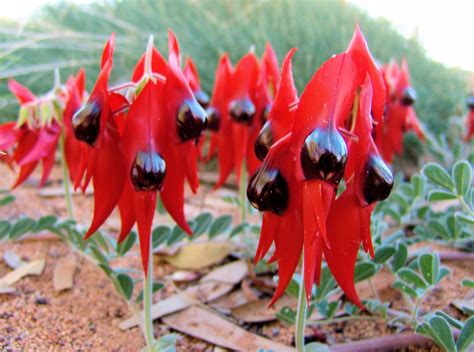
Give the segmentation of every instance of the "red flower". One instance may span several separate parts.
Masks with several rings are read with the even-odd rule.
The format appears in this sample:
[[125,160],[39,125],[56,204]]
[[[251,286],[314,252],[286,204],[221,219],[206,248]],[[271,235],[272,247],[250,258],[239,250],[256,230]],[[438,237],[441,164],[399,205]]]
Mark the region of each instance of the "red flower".
[[277,57],[268,42],[260,64],[252,51],[242,57],[236,67],[229,84],[226,84],[226,91],[225,98],[227,105],[222,116],[227,114],[231,117],[221,116],[221,122],[219,132],[220,138],[211,140],[210,152],[212,153],[216,144],[218,150],[219,168],[220,173],[216,188],[220,187],[224,183],[231,172],[235,169],[238,179],[240,179],[242,167],[245,161],[247,172],[251,174],[256,170],[260,163],[254,151],[255,142],[263,125],[268,117],[275,89],[279,79]]
[[[247,191],[248,197],[253,206],[264,212],[261,236],[255,259],[262,259],[274,241],[276,250],[271,260],[277,260],[279,269],[279,281],[272,303],[281,296],[292,277],[304,248],[304,277],[307,296],[309,302],[313,281],[319,282],[323,254],[333,275],[349,299],[360,306],[360,302],[355,291],[353,276],[357,253],[360,245],[373,254],[370,236],[370,217],[374,202],[387,198],[393,183],[392,175],[379,156],[372,138],[373,120],[372,114],[381,118],[385,93],[381,78],[371,57],[364,38],[357,27],[353,39],[346,53],[336,55],[322,65],[309,82],[300,98],[291,132],[272,145],[262,165],[252,178]],[[339,198],[335,199],[335,190],[343,176],[348,188]],[[276,97],[285,86],[285,72]],[[285,60],[291,58],[291,51]],[[292,115],[287,114],[289,121]]]
[[195,98],[180,67],[179,56],[179,48],[174,34],[169,32],[169,57],[167,63],[150,43],[146,53],[139,61],[134,71],[130,85],[134,87],[134,91],[127,95],[131,97],[130,103],[122,96],[108,89],[108,78],[112,67],[113,35],[105,48],[99,78],[87,104],[76,114],[74,128],[76,134],[84,143],[83,163],[84,169],[79,176],[85,175],[82,183],[83,189],[91,177],[94,185],[94,218],[85,238],[96,232],[117,204],[119,208],[122,224],[119,242],[126,238],[136,221],[140,239],[143,268],[146,274],[149,253],[151,228],[155,211],[157,192],[159,191],[165,207],[181,228],[191,235],[191,231],[184,217],[184,182],[186,178],[194,192],[199,184],[197,176],[195,141],[199,138],[206,124],[206,114]]
[[[2,157],[12,168],[15,163],[20,167],[20,172],[12,188],[16,188],[26,180],[41,161],[43,169],[39,187],[44,185],[52,169],[55,159],[55,153],[61,133],[64,133],[65,143],[67,147],[65,152],[68,166],[73,169],[75,164],[72,160],[77,156],[77,147],[69,131],[71,112],[75,99],[73,92],[84,90],[84,78],[83,71],[79,71],[77,78],[71,77],[68,83],[67,92],[61,87],[55,87],[52,91],[41,97],[36,97],[29,89],[12,79],[8,83],[10,91],[16,96],[20,103],[20,114],[18,122],[9,122],[0,126],[0,147]],[[64,130],[60,125],[64,123]],[[61,112],[65,104],[64,112]]]
[[387,94],[387,98],[386,111],[383,124],[378,124],[376,128],[375,135],[377,145],[385,161],[391,163],[393,159],[393,154],[401,155],[403,151],[403,133],[408,130],[413,130],[420,139],[424,140],[424,133],[421,125],[412,106],[416,99],[416,93],[410,83],[410,78],[407,61],[403,59],[400,69],[396,62],[392,61],[387,65],[382,68],[383,75],[385,82]]

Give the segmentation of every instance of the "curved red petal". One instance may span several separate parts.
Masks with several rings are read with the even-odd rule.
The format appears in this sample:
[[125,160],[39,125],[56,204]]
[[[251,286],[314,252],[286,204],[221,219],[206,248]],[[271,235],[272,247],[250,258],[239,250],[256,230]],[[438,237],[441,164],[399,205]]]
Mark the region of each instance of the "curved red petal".
[[137,222],[139,237],[142,265],[145,276],[148,274],[148,263],[150,254],[151,238],[151,231],[156,205],[156,192],[134,192],[134,205]]
[[9,79],[8,83],[8,87],[10,91],[14,94],[20,103],[21,104],[25,104],[35,100],[37,98],[36,97],[29,89],[13,79]]

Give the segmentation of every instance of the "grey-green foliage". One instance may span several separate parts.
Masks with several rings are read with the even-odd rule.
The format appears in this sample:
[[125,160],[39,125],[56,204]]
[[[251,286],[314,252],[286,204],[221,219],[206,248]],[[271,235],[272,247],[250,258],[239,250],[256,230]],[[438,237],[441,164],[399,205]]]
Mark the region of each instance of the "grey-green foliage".
[[[336,53],[345,50],[351,37],[355,23],[359,23],[375,57],[383,63],[393,57],[399,60],[403,56],[407,57],[411,67],[413,84],[417,90],[419,98],[415,106],[419,116],[440,131],[446,124],[446,117],[464,109],[464,98],[467,92],[466,73],[459,70],[449,69],[427,58],[425,52],[416,39],[407,39],[398,34],[387,21],[370,19],[366,14],[349,3],[337,1],[283,0],[244,0],[226,1],[204,0],[167,0],[161,1],[138,0],[132,1],[82,5],[62,3],[50,6],[41,11],[19,31],[14,23],[0,23],[0,79],[14,77],[33,88],[35,92],[46,91],[51,85],[53,68],[58,65],[64,77],[84,65],[89,78],[87,84],[90,89],[97,74],[101,49],[111,32],[117,32],[117,44],[112,82],[123,81],[130,77],[132,67],[144,50],[149,33],[154,33],[158,48],[166,54],[166,30],[171,27],[177,35],[184,54],[192,56],[200,70],[204,90],[211,92],[215,68],[219,55],[228,50],[233,63],[253,45],[260,56],[267,40],[272,43],[280,60],[291,47],[299,47],[294,59],[295,80],[300,92],[320,64]],[[6,84],[0,85],[1,119],[13,119],[16,115],[14,100],[7,91]]]

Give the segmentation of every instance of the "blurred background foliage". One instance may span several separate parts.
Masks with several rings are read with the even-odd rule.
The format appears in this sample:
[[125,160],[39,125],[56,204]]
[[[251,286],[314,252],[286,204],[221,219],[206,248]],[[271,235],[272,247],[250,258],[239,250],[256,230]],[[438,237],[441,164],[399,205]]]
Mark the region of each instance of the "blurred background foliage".
[[82,5],[63,3],[48,6],[39,11],[26,25],[4,21],[0,22],[0,122],[16,118],[16,102],[7,89],[7,79],[12,77],[27,85],[37,94],[46,92],[53,85],[53,68],[60,67],[63,80],[82,66],[87,70],[89,90],[96,78],[102,47],[112,31],[117,32],[117,44],[112,82],[117,83],[128,79],[134,64],[145,49],[148,35],[152,33],[155,37],[155,43],[161,52],[166,55],[167,29],[172,28],[178,38],[184,56],[192,56],[199,69],[204,89],[209,93],[212,89],[214,71],[219,55],[227,51],[234,63],[253,45],[258,55],[262,53],[266,40],[272,42],[280,61],[288,50],[293,47],[299,48],[294,60],[294,71],[295,81],[300,92],[320,64],[334,54],[345,50],[351,38],[355,24],[359,23],[374,56],[382,63],[407,56],[412,74],[412,82],[418,93],[418,100],[415,107],[419,116],[432,131],[439,132],[446,128],[448,116],[463,113],[468,86],[469,73],[456,69],[448,68],[427,58],[424,50],[415,37],[408,40],[399,34],[388,21],[372,19],[356,7],[343,1],[317,0],[243,0],[221,1],[213,0],[137,0],[120,2],[105,2]]

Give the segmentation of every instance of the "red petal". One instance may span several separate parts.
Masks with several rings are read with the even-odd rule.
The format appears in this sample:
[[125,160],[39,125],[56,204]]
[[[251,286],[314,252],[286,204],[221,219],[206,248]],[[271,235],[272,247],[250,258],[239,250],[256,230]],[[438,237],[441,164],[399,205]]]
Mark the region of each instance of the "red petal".
[[146,277],[148,272],[148,263],[150,254],[151,236],[151,231],[156,204],[156,192],[134,192],[134,205],[139,235],[140,247],[143,270]]
[[362,85],[366,77],[367,72],[369,74],[373,90],[372,110],[374,118],[377,122],[382,123],[386,97],[385,86],[381,72],[378,68],[371,55],[366,41],[357,24],[351,42],[346,52],[352,55],[352,57],[357,66],[358,72],[358,77],[359,85]]
[[327,219],[328,238],[331,244],[331,248],[324,247],[324,256],[329,267],[337,282],[349,300],[358,306],[363,308],[355,289],[354,280],[354,271],[357,255],[360,245],[360,230],[361,226],[359,216],[359,202],[352,192],[346,190],[338,199],[334,201]]
[[195,65],[192,59],[189,56],[186,61],[185,66],[183,70],[184,75],[186,78],[190,87],[193,92],[199,91],[201,89],[200,84],[199,74]]
[[104,138],[104,142],[101,150],[97,151],[97,158],[93,172],[94,198],[94,215],[91,226],[85,236],[85,240],[92,235],[102,225],[118,203],[124,184],[124,172],[120,150],[118,144],[118,136],[110,134],[107,129]]
[[111,62],[112,63],[115,44],[115,33],[112,33],[107,42],[105,47],[104,47],[101,59],[101,69],[102,69]]
[[16,127],[16,122],[8,122],[0,125],[0,150],[7,150],[13,147],[16,142],[21,136],[24,130]]
[[121,243],[128,235],[131,231],[136,221],[135,211],[134,204],[134,191],[132,186],[129,180],[125,180],[123,190],[118,204],[120,213],[121,223],[121,230],[118,239],[118,243]]
[[51,127],[44,127],[39,130],[38,137],[35,144],[29,151],[29,152],[20,159],[17,160],[17,163],[21,166],[27,164],[31,162],[38,161],[46,156],[56,149],[57,144],[60,136],[61,130],[60,126],[55,122]]
[[279,76],[279,68],[278,59],[274,50],[270,43],[271,42],[266,42],[265,49],[262,59],[262,64],[267,84],[273,96],[279,84],[280,77]]
[[8,83],[8,87],[11,92],[15,95],[20,103],[21,104],[25,104],[32,101],[36,99],[35,95],[27,88],[15,80],[13,79],[9,79]]
[[14,189],[20,185],[29,177],[36,167],[40,161],[36,161],[25,165],[20,168],[20,172],[15,182],[12,187],[12,189]]
[[47,180],[53,168],[55,161],[55,149],[52,149],[42,160],[42,164],[43,168],[42,175],[40,182],[39,187],[43,187]]
[[264,258],[274,240],[274,236],[279,230],[280,222],[280,218],[276,215],[269,212],[264,212],[263,216],[262,227],[261,231],[258,245],[254,259],[255,264],[259,261]]

